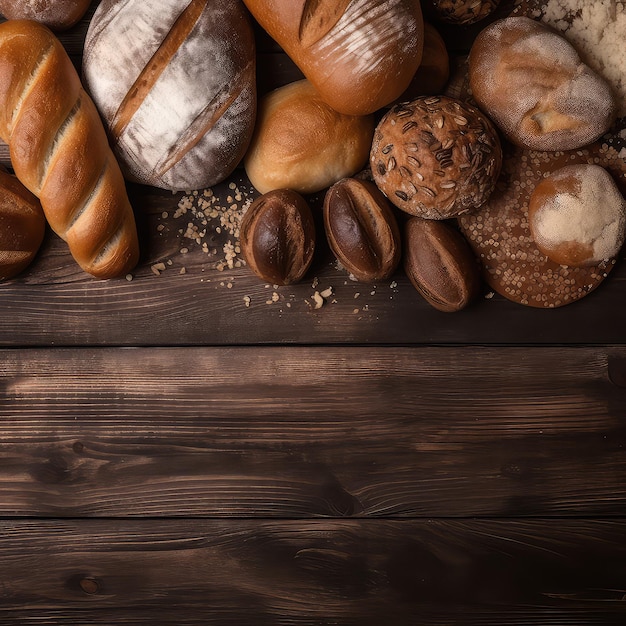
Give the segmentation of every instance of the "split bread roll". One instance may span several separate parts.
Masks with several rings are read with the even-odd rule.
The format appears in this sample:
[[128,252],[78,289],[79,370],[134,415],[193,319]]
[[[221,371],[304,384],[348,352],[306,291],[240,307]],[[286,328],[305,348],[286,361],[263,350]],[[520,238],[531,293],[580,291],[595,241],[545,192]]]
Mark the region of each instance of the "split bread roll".
[[469,57],[469,77],[473,98],[513,143],[525,148],[550,151],[577,149],[593,142],[610,128],[616,115],[615,98],[608,83],[581,61],[578,54],[568,41],[545,25],[525,17],[509,17],[493,23],[481,31],[471,49]]
[[47,27],[30,20],[10,20],[0,25],[0,137],[9,147],[12,166],[18,179],[40,200],[47,220],[53,230],[66,241],[73,256],[83,270],[99,278],[109,278],[128,273],[138,261],[139,249],[134,217],[120,169],[109,147],[106,135],[94,104],[82,88],[78,75],[63,46]]
[[253,186],[261,193],[283,188],[291,189],[303,194],[311,194],[330,186],[342,178],[351,176],[360,170],[367,162],[374,131],[374,116],[352,116],[339,113],[326,103],[308,80],[304,79],[286,85],[266,94],[260,102],[255,132],[249,149],[244,160],[245,170]]
[[31,19],[42,23],[56,31],[66,30],[78,22],[85,14],[92,0],[0,0],[0,12],[8,19]]
[[12,278],[26,268],[33,260],[42,242],[45,231],[45,218],[40,204],[37,198],[26,189],[17,179],[0,166],[0,280]]
[[256,20],[285,51],[330,106],[339,112],[351,115],[363,115],[372,113],[397,99],[408,86],[420,63],[423,46],[423,21],[420,2],[416,0],[243,0]]
[[623,244],[626,233],[626,202],[611,175],[603,167],[593,164],[574,164],[565,166],[551,173],[540,181],[530,196],[528,213],[530,231],[538,248],[552,260],[561,265],[576,267],[586,267],[609,261],[618,254]]
[[83,64],[85,85],[104,119],[114,151],[128,180],[174,191],[200,189],[219,183],[235,169],[245,153],[253,131],[256,112],[256,66],[255,43],[250,21],[241,0],[154,0],[150,2],[143,0],[103,0],[97,8],[86,36]]

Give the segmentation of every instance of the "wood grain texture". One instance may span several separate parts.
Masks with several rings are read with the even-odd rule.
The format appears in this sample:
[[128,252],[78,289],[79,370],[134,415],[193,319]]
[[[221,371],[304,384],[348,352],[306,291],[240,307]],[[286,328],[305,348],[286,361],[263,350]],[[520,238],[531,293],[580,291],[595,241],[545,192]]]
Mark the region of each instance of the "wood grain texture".
[[193,520],[11,522],[0,523],[0,577],[4,583],[0,606],[0,624],[206,624],[297,625],[461,624],[546,625],[621,624],[626,616],[624,599],[625,521],[574,520],[554,522],[543,519],[503,523],[496,521],[325,521],[227,522]]
[[0,354],[0,513],[4,516],[118,516],[381,517],[439,516],[626,515],[625,348],[542,348],[263,348],[201,348],[4,350]]

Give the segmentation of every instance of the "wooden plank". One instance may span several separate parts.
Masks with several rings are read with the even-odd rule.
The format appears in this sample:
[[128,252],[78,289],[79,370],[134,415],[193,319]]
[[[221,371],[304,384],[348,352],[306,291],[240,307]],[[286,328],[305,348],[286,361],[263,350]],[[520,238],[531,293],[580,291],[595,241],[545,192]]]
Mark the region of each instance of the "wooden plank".
[[626,610],[623,565],[626,558],[626,524],[623,519],[612,521],[571,520],[555,521],[538,519],[526,521],[282,521],[268,522],[184,520],[0,522],[0,576],[3,592],[0,598],[0,621],[13,624],[209,624],[292,625],[319,624],[372,625],[455,624],[546,625],[624,624]]
[[2,350],[0,358],[0,516],[100,517],[104,516],[337,517],[626,515],[626,423],[626,351],[623,347],[529,348],[193,348]]

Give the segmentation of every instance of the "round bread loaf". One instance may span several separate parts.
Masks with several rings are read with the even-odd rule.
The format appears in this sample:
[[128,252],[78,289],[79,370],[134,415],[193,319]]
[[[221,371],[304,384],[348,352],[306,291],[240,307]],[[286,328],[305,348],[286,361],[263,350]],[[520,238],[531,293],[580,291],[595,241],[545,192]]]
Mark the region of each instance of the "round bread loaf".
[[580,148],[594,141],[609,129],[615,117],[616,107],[614,96],[607,82],[582,62],[578,54],[568,41],[548,27],[527,17],[509,17],[497,21],[483,29],[474,42],[469,55],[469,80],[474,99],[513,143],[529,149],[554,151]]
[[11,175],[0,166],[0,280],[11,278],[18,274],[31,263],[41,244],[44,236],[46,221],[39,200],[22,185],[16,177]]
[[420,64],[423,44],[423,21],[420,2],[416,0],[243,0],[259,24],[284,50],[316,88],[324,101],[341,113],[352,115],[363,115],[372,113],[396,100],[407,87]]
[[306,194],[314,193],[328,187],[343,178],[352,176],[366,164],[374,130],[374,116],[352,116],[338,113],[327,104],[308,80],[304,79],[281,87],[265,95],[260,102],[256,127],[250,147],[244,161],[246,172],[253,186],[262,194],[275,189],[287,188]]
[[501,146],[496,130],[490,122],[478,109],[458,100],[444,96],[429,96],[398,104],[388,111],[376,128],[370,156],[372,175],[377,185],[394,204],[407,213],[430,219],[445,219],[466,213],[482,205],[488,198],[494,186],[500,170],[502,155]]
[[532,193],[529,204],[529,227],[534,240],[540,250],[556,263],[567,266],[580,267],[590,266],[609,261],[617,255],[624,242],[626,227],[626,202],[609,173],[603,167],[593,164],[577,164],[562,167],[541,180]]
[[96,11],[87,33],[83,63],[85,84],[106,123],[113,149],[128,180],[172,190],[187,190],[208,187],[221,181],[233,171],[243,157],[253,131],[256,108],[255,44],[250,22],[241,1],[223,2],[216,0],[156,0],[152,2],[103,0]]
[[54,31],[61,31],[67,29],[76,24],[85,13],[89,7],[91,0],[0,0],[0,12],[8,19],[31,19],[44,24]]

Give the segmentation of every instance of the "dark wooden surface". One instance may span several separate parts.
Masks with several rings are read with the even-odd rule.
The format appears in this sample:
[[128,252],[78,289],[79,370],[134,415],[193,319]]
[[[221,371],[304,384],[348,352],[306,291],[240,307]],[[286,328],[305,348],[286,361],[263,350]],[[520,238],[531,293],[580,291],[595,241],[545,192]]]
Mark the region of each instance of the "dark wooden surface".
[[[142,246],[142,262],[128,278],[99,282],[82,273],[58,238],[49,232],[35,263],[16,279],[0,284],[0,624],[15,625],[368,625],[619,625],[626,623],[626,274],[623,257],[604,283],[581,301],[554,311],[519,306],[485,289],[476,303],[459,314],[445,314],[428,307],[401,271],[376,286],[355,282],[334,262],[322,235],[311,270],[302,284],[280,288],[262,283],[243,265],[225,263],[224,249],[237,235],[224,221],[256,195],[240,169],[207,199],[130,185]],[[298,76],[295,66],[259,32],[261,93]],[[82,42],[88,18],[61,38],[79,67]],[[453,53],[462,52],[474,31],[470,28],[445,30]],[[314,294],[331,288],[322,307],[315,308]],[[211,203],[212,216],[200,216],[201,199]],[[320,196],[311,199],[321,232]]]

